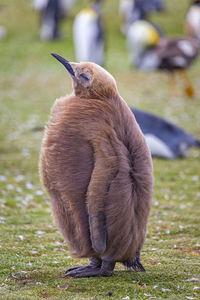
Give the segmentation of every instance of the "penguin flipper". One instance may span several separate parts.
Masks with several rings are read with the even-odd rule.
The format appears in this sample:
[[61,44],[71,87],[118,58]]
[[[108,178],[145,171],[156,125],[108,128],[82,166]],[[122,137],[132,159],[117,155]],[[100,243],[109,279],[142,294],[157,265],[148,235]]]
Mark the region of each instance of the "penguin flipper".
[[110,185],[113,178],[115,177],[117,165],[117,157],[112,153],[115,153],[113,148],[107,135],[102,135],[103,130],[102,129],[99,139],[96,135],[95,142],[93,145],[95,162],[94,160],[94,166],[90,182],[88,187],[87,198],[89,219],[89,223],[90,235],[93,249],[99,254],[103,254],[106,250],[106,242],[107,234],[106,221],[105,204]]
[[98,212],[97,216],[92,214],[93,213],[89,212],[89,220],[90,232],[93,249],[98,253],[104,253],[106,249],[106,238],[107,234],[106,225],[106,218],[104,213],[102,212]]

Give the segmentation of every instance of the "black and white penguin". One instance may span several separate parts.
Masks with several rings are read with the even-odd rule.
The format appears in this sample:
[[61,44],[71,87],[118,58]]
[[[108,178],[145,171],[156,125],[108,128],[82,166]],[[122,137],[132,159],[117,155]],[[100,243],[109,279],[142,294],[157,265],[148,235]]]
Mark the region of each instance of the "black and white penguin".
[[192,36],[196,37],[199,41],[200,43],[200,0],[196,0],[192,1],[191,5],[186,15],[185,24],[185,30],[186,34]]
[[73,32],[76,60],[79,62],[93,62],[99,65],[103,65],[104,59],[104,38],[103,27],[102,23],[101,10],[102,0],[96,0],[91,3],[89,7],[79,12],[74,21]]
[[[138,69],[146,71],[163,70],[170,72],[172,75],[178,70],[184,81],[184,89],[187,96],[192,98],[194,95],[194,89],[190,81],[185,72],[185,71],[194,61],[198,55],[200,44],[197,33],[199,34],[199,30],[187,30],[188,36],[175,38],[170,38],[160,35],[160,33],[155,26],[146,20],[142,19],[132,23],[127,32],[127,42],[130,54],[131,64]],[[195,23],[197,23],[197,18],[200,23],[200,14],[196,14],[196,18]],[[191,19],[188,16],[187,19]]]
[[[121,28],[122,33],[126,34],[129,28],[133,23],[134,22],[140,20],[148,20],[149,13],[163,11],[164,9],[164,1],[162,0],[121,0],[120,3],[119,8],[119,12],[122,16],[124,20],[124,24]],[[162,32],[160,28],[157,25],[153,24],[156,28],[157,27],[158,31]]]
[[175,159],[187,156],[190,148],[195,147],[200,147],[200,140],[199,140],[179,127],[168,121],[154,114],[141,110],[135,108],[131,108],[132,112],[133,112],[138,123],[145,137],[147,143],[150,149],[152,156],[160,157],[167,159]]
[[40,39],[43,41],[49,40],[56,39],[60,38],[59,26],[61,21],[72,7],[75,4],[76,0],[33,0],[33,8],[36,10],[40,12],[41,23],[40,32]]

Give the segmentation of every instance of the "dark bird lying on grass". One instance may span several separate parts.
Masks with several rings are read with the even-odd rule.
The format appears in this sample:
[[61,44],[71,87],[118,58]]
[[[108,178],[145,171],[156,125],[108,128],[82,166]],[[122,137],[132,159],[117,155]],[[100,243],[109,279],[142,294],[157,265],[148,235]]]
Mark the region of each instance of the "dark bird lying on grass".
[[89,61],[103,66],[104,58],[104,35],[102,22],[101,11],[101,7],[103,0],[93,0],[89,7],[81,11],[76,17],[74,21],[73,29],[74,47],[75,45],[76,60],[79,62],[85,62]]
[[[161,37],[156,29],[152,24],[145,20],[140,20],[133,23],[129,28],[127,35],[127,40],[130,52],[131,61],[134,66],[139,69],[148,71],[157,70],[163,70],[168,71],[171,75],[175,75],[175,71],[179,71],[180,75],[184,81],[184,86],[185,92],[187,96],[192,98],[194,95],[194,89],[185,71],[194,61],[198,55],[200,43],[197,36],[194,30],[192,34],[190,30],[187,37],[173,38]],[[174,84],[174,78],[171,77],[171,85]]]
[[131,108],[132,112],[133,112],[138,123],[144,135],[145,135],[146,141],[150,149],[152,156],[155,156],[167,159],[174,159],[187,156],[190,148],[195,147],[200,147],[200,140],[196,139],[196,138],[179,127],[164,119],[158,116],[135,108]]
[[90,265],[72,268],[66,271],[66,276],[79,277],[104,276],[111,276],[116,262],[121,262],[127,267],[136,271],[145,271],[140,261],[140,254],[145,238],[148,218],[151,205],[153,184],[152,165],[151,155],[142,133],[131,111],[119,94],[114,78],[101,67],[93,63],[70,63],[59,55],[53,54],[67,69],[72,78],[74,94],[57,100],[52,109],[50,120],[46,128],[41,151],[40,167],[41,179],[51,198],[54,215],[58,225],[73,254],[78,257],[90,257]]

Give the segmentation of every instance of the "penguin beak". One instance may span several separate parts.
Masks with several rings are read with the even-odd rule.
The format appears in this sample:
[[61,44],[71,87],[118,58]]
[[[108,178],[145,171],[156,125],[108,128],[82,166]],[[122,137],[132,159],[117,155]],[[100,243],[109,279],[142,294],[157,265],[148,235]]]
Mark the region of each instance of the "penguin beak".
[[56,58],[56,59],[62,63],[67,70],[71,76],[75,77],[75,74],[73,69],[69,61],[65,59],[59,55],[54,53],[51,53],[52,56]]

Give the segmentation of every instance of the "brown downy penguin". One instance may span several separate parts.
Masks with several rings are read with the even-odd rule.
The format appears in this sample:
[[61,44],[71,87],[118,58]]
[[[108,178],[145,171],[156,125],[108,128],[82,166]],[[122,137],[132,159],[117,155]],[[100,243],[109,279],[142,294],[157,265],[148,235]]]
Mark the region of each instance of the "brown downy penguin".
[[140,261],[140,252],[145,239],[148,218],[151,205],[153,185],[152,164],[151,156],[143,135],[132,113],[118,92],[115,80],[110,74],[101,67],[93,63],[71,63],[57,54],[51,54],[65,66],[72,78],[74,94],[56,100],[51,112],[50,120],[46,128],[41,151],[40,166],[40,172],[42,181],[51,198],[53,211],[57,224],[73,255],[80,258],[85,257],[90,258],[90,265],[72,268],[66,271],[66,276],[76,277],[111,276],[116,262],[121,262],[127,267],[137,271],[145,271]]

